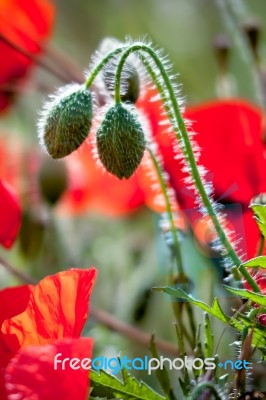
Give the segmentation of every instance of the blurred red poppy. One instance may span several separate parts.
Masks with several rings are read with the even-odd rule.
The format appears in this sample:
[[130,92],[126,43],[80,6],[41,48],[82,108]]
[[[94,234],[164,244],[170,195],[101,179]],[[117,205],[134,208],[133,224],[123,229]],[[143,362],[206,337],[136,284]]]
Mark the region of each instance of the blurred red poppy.
[[[263,116],[261,110],[244,100],[234,99],[219,101],[215,101],[196,107],[187,108],[184,116],[191,121],[193,131],[197,132],[196,140],[202,150],[200,163],[210,171],[206,179],[213,182],[215,199],[224,204],[229,224],[233,226],[237,239],[244,238],[239,246],[249,257],[254,256],[259,238],[259,232],[248,208],[250,200],[259,193],[266,192],[266,184],[264,173],[266,165],[265,156],[266,147],[262,140],[263,132]],[[179,203],[194,225],[201,216],[195,209],[195,196],[193,190],[188,189],[184,180],[186,176],[182,169],[182,161],[176,158],[175,150],[176,140],[173,133],[165,134],[166,125],[160,125],[162,101],[151,102],[150,100],[156,92],[149,90],[138,102],[138,107],[144,110],[151,124],[153,134],[159,146],[164,162],[165,169],[170,174],[170,181],[175,190]]]
[[6,183],[0,179],[0,243],[6,248],[10,248],[14,242],[18,233],[20,227],[21,219],[21,211],[19,203],[17,198],[10,187]]
[[111,216],[121,216],[134,211],[144,203],[144,194],[138,184],[137,175],[133,175],[130,179],[121,181],[112,175],[105,172],[96,165],[96,162],[91,153],[90,147],[86,148],[66,160],[66,164],[68,169],[69,183],[69,188],[63,197],[60,207],[61,212],[78,214],[79,213],[91,211],[104,215]]
[[[127,180],[121,180],[101,169],[97,164],[92,154],[92,148],[90,143],[86,143],[84,147],[74,155],[66,159],[66,164],[68,169],[69,181],[69,187],[62,199],[58,209],[64,213],[72,213],[76,214],[88,211],[98,212],[99,214],[114,217],[123,216],[135,211],[144,205],[156,212],[164,212],[166,207],[160,186],[158,176],[148,153],[146,153],[141,164],[131,178]],[[172,206],[173,210],[179,209],[176,200]]]
[[11,86],[17,83],[26,73],[32,62],[29,58],[19,52],[6,43],[5,38],[16,46],[24,50],[33,54],[40,53],[42,45],[50,32],[54,16],[54,8],[49,0],[33,0],[29,1],[15,0],[0,0],[0,52],[1,56],[0,75],[0,112],[4,110],[10,103],[12,96],[13,90]]
[[[93,267],[87,270],[71,269],[45,278],[35,286],[25,286],[18,288],[11,288],[0,291],[0,304],[5,303],[5,308],[9,310],[1,314],[0,349],[0,400],[11,399],[17,397],[33,400],[48,400],[63,398],[67,400],[75,398],[86,399],[88,394],[88,371],[82,369],[74,370],[67,364],[65,369],[59,368],[55,371],[54,364],[54,357],[57,353],[61,353],[61,358],[91,358],[93,342],[91,338],[79,338],[88,314],[88,307],[90,295],[96,278],[96,271]],[[15,302],[14,297],[20,295],[21,302]]]

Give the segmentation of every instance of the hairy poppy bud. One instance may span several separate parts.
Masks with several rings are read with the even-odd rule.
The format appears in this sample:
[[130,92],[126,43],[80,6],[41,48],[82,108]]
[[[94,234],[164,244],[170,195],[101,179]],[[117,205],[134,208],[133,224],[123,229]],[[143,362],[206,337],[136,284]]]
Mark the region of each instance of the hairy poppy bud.
[[[130,56],[125,62],[122,74],[121,101],[126,102],[135,103],[139,97],[140,89],[140,82],[139,75],[135,67],[134,62],[134,56]],[[112,59],[106,66],[103,70],[103,77],[105,84],[106,88],[113,94],[115,76],[116,64]],[[105,55],[123,44],[117,40],[113,38],[107,38],[102,41],[99,50],[101,54]]]
[[145,148],[145,140],[143,131],[141,126],[133,112],[131,107],[120,104],[116,104],[108,110],[100,127],[97,132],[96,136],[98,153],[100,159],[105,168],[111,173],[121,179],[125,178],[127,179],[132,175],[139,165],[143,156]]
[[66,167],[64,163],[56,161],[50,159],[46,159],[43,163],[40,169],[38,178],[40,190],[43,197],[48,203],[52,205],[56,204],[64,192],[67,188],[68,180]]
[[41,119],[39,123],[39,133],[41,141],[43,145],[51,157],[55,159],[62,158],[70,154],[78,148],[84,141],[88,135],[91,126],[92,118],[92,97],[91,92],[82,85],[70,85],[61,89],[54,97],[51,102],[47,103]]

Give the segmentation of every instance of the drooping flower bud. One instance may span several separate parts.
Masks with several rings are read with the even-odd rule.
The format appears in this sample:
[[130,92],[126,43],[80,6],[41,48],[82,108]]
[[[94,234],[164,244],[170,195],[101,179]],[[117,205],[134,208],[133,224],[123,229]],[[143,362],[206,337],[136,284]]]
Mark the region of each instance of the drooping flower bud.
[[101,161],[105,168],[111,173],[121,179],[125,178],[127,179],[131,177],[139,165],[144,154],[145,144],[144,132],[132,108],[127,105],[115,104],[106,113],[102,123],[96,134],[97,146],[98,154]]
[[219,70],[223,74],[227,72],[228,67],[229,55],[231,47],[229,40],[226,35],[222,34],[218,34],[214,39],[213,43],[214,51]]
[[[125,62],[122,74],[121,97],[122,102],[129,102],[134,104],[137,100],[139,96],[140,90],[140,82],[139,75],[136,68],[134,64],[134,56],[132,55]],[[107,90],[113,94],[116,66],[116,61],[111,60],[106,66],[103,70],[103,79]],[[103,56],[114,50],[123,44],[116,39],[108,37],[104,39],[100,45],[99,50]]]
[[63,158],[79,148],[88,135],[91,126],[93,109],[91,92],[82,85],[68,85],[60,90],[52,99],[52,101],[46,104],[39,123],[39,135],[42,144],[52,158],[56,159]]
[[243,29],[246,35],[249,42],[250,47],[256,60],[258,61],[259,57],[259,45],[261,33],[261,25],[259,21],[255,19],[250,19],[243,24]]
[[43,197],[48,203],[52,205],[56,204],[64,192],[67,188],[68,179],[66,167],[64,163],[56,161],[50,159],[46,159],[43,163],[39,171],[38,179],[39,183],[40,190]]

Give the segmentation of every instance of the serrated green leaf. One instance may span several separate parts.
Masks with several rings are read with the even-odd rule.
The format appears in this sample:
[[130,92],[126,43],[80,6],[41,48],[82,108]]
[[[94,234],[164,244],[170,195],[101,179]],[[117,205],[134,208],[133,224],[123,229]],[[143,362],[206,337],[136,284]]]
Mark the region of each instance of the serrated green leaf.
[[265,236],[266,238],[266,206],[264,205],[257,204],[253,204],[250,206],[253,211],[255,215],[255,219],[261,232],[264,238]]
[[245,289],[241,289],[233,288],[228,286],[224,286],[226,290],[238,296],[243,298],[248,299],[262,306],[266,307],[266,296],[262,295],[264,294],[255,293]]
[[181,289],[177,289],[179,288],[174,289],[170,287],[161,287],[159,288],[154,288],[154,290],[163,292],[168,294],[176,298],[182,298],[188,301],[217,318],[226,323],[230,323],[230,319],[231,318],[226,315],[225,315],[220,306],[219,302],[217,298],[215,298],[211,307],[206,304],[203,302],[195,299],[192,295],[186,293]]
[[[198,300],[194,300],[193,296],[187,294],[180,289],[176,289],[165,287],[159,288],[154,288],[154,290],[167,293],[175,297],[179,297],[183,298],[212,315],[223,322],[233,327],[239,331],[242,332],[244,326],[254,326],[254,323],[251,321],[245,321],[241,319],[240,321],[233,317],[229,317],[224,314],[220,306],[217,298],[215,298],[212,307],[210,307],[204,303]],[[263,352],[266,344],[265,332],[261,334],[261,330],[256,328],[254,331],[252,345],[258,348]],[[237,317],[240,318],[240,316]]]
[[244,266],[250,268],[261,268],[266,269],[266,256],[261,256],[254,258],[242,264]]
[[124,382],[114,376],[109,374],[102,370],[99,374],[92,370],[90,373],[90,379],[92,388],[91,396],[105,397],[108,399],[121,398],[124,400],[148,400],[166,400],[166,397],[163,397],[142,381],[138,382],[135,378],[128,374],[126,382]]

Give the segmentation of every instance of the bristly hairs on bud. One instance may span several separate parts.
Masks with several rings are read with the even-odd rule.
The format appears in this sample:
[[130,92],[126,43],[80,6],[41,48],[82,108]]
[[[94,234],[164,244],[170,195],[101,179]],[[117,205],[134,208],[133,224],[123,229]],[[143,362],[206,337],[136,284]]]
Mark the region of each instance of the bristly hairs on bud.
[[131,177],[139,165],[143,157],[146,143],[143,130],[134,107],[129,104],[116,103],[112,106],[107,106],[105,110],[105,114],[101,124],[96,133],[96,146],[99,159],[107,171],[121,179],[127,179]]
[[[135,103],[140,95],[143,88],[142,81],[144,72],[142,64],[134,54],[131,54],[128,58],[124,66],[122,75],[120,91],[121,93],[121,100],[124,102]],[[105,94],[106,98],[112,99],[114,94],[116,68],[119,60],[119,53],[117,55],[111,58],[101,71],[99,75],[96,79],[97,84],[97,88],[100,88],[101,94]],[[92,57],[90,65],[85,76],[87,80],[91,73],[107,54],[119,47],[125,47],[129,44],[127,42],[123,43],[116,39],[111,37],[106,37],[100,44],[96,52]]]
[[52,158],[57,159],[62,158],[67,156],[79,148],[88,136],[91,127],[92,117],[94,111],[95,99],[94,95],[83,85],[75,84],[71,84],[61,88],[54,94],[50,96],[50,101],[45,102],[38,124],[38,130],[40,143],[43,148]]

